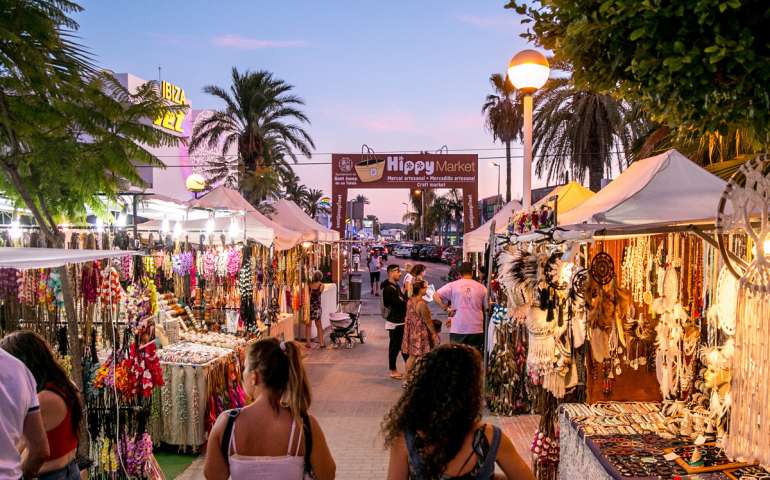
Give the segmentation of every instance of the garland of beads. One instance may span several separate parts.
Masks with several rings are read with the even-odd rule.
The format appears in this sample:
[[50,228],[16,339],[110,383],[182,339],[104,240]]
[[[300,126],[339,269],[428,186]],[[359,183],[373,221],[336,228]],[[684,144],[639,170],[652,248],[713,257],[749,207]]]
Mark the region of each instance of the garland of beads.
[[185,388],[184,371],[182,368],[182,378],[177,386],[178,404],[177,414],[178,421],[181,427],[182,438],[186,438],[184,435],[186,431],[186,427],[188,423],[188,401]]
[[200,419],[199,400],[198,377],[197,372],[199,370],[193,367],[191,372],[192,374],[192,390],[191,395],[192,395],[190,408],[191,410],[192,423],[193,431],[196,432],[200,423],[201,425]]

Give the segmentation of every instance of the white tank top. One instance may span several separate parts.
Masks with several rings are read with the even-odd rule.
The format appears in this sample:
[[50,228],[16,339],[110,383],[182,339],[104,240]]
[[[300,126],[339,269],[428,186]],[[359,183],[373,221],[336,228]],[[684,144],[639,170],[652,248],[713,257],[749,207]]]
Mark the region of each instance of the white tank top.
[[295,440],[295,434],[297,422],[293,420],[286,456],[247,456],[238,454],[235,439],[235,423],[233,427],[230,441],[229,454],[230,478],[234,480],[251,479],[302,480],[304,476],[304,457],[298,455],[302,441],[303,428],[299,429],[294,449],[294,455],[291,454],[292,446]]

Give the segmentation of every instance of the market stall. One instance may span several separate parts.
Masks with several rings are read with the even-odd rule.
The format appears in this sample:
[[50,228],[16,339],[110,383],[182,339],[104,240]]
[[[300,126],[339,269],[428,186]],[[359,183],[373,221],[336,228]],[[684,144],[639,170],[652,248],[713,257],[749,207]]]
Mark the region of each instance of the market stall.
[[[18,329],[34,330],[48,340],[65,370],[73,376],[82,368],[83,397],[86,408],[84,428],[89,432],[89,456],[94,463],[90,470],[91,478],[162,478],[161,474],[152,454],[153,437],[146,427],[148,418],[161,409],[160,402],[154,400],[163,382],[155,340],[156,314],[156,299],[154,285],[141,276],[134,267],[135,251],[79,250],[32,248],[0,248],[0,276],[3,280],[1,298],[4,315],[0,326],[3,333]],[[69,289],[67,293],[75,304],[75,318],[67,317],[64,306],[65,294],[62,274],[68,277]],[[82,359],[72,356],[75,346],[84,354]],[[75,338],[78,344],[69,343]]]
[[[506,241],[497,261],[497,304],[494,320],[503,326],[501,338],[491,355],[489,384],[490,406],[503,411],[531,405],[542,419],[532,447],[538,478],[588,478],[646,478],[658,470],[666,477],[686,473],[739,468],[715,447],[695,444],[723,439],[732,459],[760,461],[768,446],[753,445],[744,432],[751,422],[735,420],[735,374],[746,368],[736,361],[738,346],[746,342],[736,335],[736,302],[739,287],[719,252],[724,249],[750,273],[749,261],[763,263],[762,245],[736,229],[722,229],[719,248],[710,233],[733,211],[743,211],[746,219],[760,208],[757,196],[729,193],[746,189],[731,187],[674,151],[636,162],[601,192],[559,217],[559,230],[543,231],[534,236],[525,231]],[[559,243],[556,233],[589,232],[588,241]],[[752,197],[754,204],[741,210],[735,204]],[[561,428],[556,428],[558,404],[565,403],[560,421]],[[750,189],[762,184],[748,174]],[[719,201],[725,194],[733,201],[731,206]],[[766,232],[757,232],[755,239],[766,239]],[[732,448],[752,455],[732,455]],[[733,419],[726,436],[732,404]],[[748,364],[758,372],[759,362]],[[710,474],[717,479],[726,473]]]
[[305,212],[295,203],[285,199],[280,199],[271,204],[274,211],[268,215],[275,222],[282,225],[290,225],[302,234],[302,241],[321,242],[334,242],[340,240],[339,232],[324,227],[317,222]]
[[469,254],[474,253],[483,253],[489,239],[490,227],[494,221],[495,225],[495,233],[500,234],[506,234],[512,213],[522,208],[521,204],[515,201],[511,201],[506,204],[489,220],[474,230],[463,235],[463,258]]

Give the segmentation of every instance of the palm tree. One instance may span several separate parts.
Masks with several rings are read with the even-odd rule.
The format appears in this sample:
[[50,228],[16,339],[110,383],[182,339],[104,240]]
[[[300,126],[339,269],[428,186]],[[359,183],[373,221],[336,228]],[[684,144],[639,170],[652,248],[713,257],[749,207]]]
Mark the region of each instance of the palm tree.
[[300,183],[301,181],[297,175],[292,173],[292,175],[284,179],[283,184],[284,190],[283,194],[285,198],[292,201],[300,206],[305,206],[309,192],[309,189],[304,184]]
[[[238,156],[237,166],[240,177],[240,187],[245,194],[247,186],[271,193],[275,191],[276,185],[273,181],[262,187],[256,187],[255,180],[271,178],[263,175],[281,165],[288,166],[287,158],[297,162],[297,152],[309,158],[315,143],[301,125],[310,123],[308,117],[298,108],[304,105],[304,101],[291,93],[293,87],[284,81],[274,77],[272,73],[262,70],[254,72],[248,71],[241,73],[233,66],[229,91],[214,85],[205,86],[203,91],[223,101],[226,106],[197,123],[193,129],[189,150],[193,152],[198,148],[219,149],[225,156],[235,148]],[[253,192],[249,196],[255,198]]]
[[522,137],[523,119],[523,105],[518,94],[508,78],[496,73],[491,75],[489,80],[494,90],[493,94],[487,95],[486,100],[482,108],[482,112],[485,116],[485,125],[488,131],[492,133],[494,141],[500,141],[505,144],[506,150],[506,201],[511,202],[511,142]]
[[318,215],[324,213],[328,213],[330,210],[328,206],[323,206],[319,205],[320,200],[322,199],[324,195],[323,191],[316,189],[310,189],[306,197],[306,201],[305,206],[306,211],[312,218],[317,219]]
[[631,120],[633,110],[629,105],[609,95],[576,89],[568,78],[551,79],[548,87],[538,92],[533,99],[537,108],[534,117],[534,153],[538,158],[536,164],[536,174],[541,177],[545,174],[548,182],[565,178],[567,174],[579,181],[584,181],[587,172],[591,190],[598,191],[601,187],[602,178],[611,171],[614,159],[620,171],[628,164],[631,147],[639,133],[637,123]]

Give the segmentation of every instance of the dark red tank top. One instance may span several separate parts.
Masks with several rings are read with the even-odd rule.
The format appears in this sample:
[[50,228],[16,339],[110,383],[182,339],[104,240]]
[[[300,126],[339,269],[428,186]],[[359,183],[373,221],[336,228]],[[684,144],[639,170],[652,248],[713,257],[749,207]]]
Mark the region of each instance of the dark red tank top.
[[46,461],[54,460],[62,457],[78,447],[78,439],[72,425],[72,415],[71,408],[64,394],[55,386],[51,384],[46,384],[45,389],[59,395],[65,402],[67,409],[65,416],[61,423],[51,430],[46,432],[50,450],[50,454],[46,459]]

